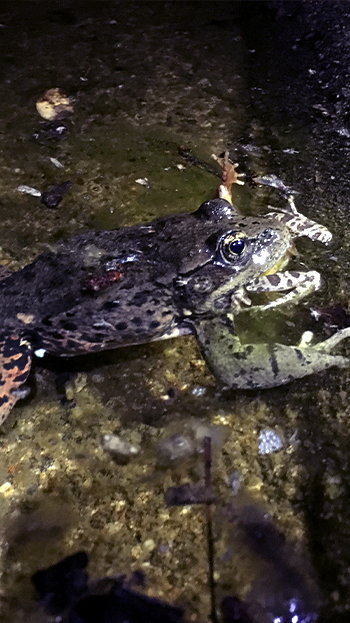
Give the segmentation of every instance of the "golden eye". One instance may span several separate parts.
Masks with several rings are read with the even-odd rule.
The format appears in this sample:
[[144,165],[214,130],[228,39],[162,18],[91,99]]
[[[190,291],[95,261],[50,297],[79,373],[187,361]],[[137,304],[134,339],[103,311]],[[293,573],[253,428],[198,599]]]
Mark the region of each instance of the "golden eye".
[[235,239],[228,244],[228,248],[230,252],[234,254],[239,255],[243,252],[245,245],[245,241],[242,239]]
[[220,242],[219,247],[219,251],[222,258],[226,261],[233,261],[238,259],[238,258],[243,252],[246,246],[247,241],[247,237],[243,233],[237,232],[230,232],[223,237]]

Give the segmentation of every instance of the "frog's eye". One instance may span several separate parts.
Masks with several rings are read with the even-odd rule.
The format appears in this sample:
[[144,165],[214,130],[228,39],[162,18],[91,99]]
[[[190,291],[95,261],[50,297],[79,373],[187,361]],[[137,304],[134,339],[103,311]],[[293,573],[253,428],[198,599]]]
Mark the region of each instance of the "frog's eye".
[[229,243],[228,247],[231,254],[232,253],[238,255],[242,253],[245,246],[245,241],[241,239],[236,239]]
[[244,250],[246,246],[247,241],[247,237],[243,233],[239,232],[231,232],[225,235],[220,241],[218,250],[222,259],[225,261],[233,261],[237,260]]

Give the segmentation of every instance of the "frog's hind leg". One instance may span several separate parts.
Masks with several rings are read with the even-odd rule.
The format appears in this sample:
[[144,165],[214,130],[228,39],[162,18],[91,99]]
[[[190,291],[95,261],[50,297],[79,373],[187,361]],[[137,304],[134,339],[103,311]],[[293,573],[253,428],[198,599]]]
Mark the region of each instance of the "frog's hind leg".
[[16,402],[21,398],[25,397],[26,393],[21,387],[28,377],[30,371],[32,358],[32,351],[30,343],[24,338],[15,333],[10,335],[0,335],[0,425],[4,422]]
[[334,355],[331,351],[340,342],[350,336],[350,328],[340,331],[328,339],[316,345],[308,345],[290,346],[277,343],[273,344],[262,343],[248,344],[242,344],[230,325],[225,318],[203,319],[195,327],[196,335],[202,352],[208,366],[216,377],[230,387],[240,389],[256,389],[272,387],[285,384],[299,378],[322,371],[334,366],[344,368],[349,366],[349,359],[340,355]]

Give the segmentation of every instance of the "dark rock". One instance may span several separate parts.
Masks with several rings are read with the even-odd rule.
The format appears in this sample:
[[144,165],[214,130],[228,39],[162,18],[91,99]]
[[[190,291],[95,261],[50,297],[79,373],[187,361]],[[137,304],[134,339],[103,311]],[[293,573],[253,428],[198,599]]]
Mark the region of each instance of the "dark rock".
[[56,615],[62,612],[74,601],[85,593],[87,589],[87,574],[84,570],[88,563],[88,556],[84,551],[80,551],[47,568],[36,572],[31,579],[36,589],[39,600],[47,611],[51,614]]
[[49,208],[56,208],[72,185],[72,181],[66,181],[53,188],[46,192],[42,193],[40,201]]

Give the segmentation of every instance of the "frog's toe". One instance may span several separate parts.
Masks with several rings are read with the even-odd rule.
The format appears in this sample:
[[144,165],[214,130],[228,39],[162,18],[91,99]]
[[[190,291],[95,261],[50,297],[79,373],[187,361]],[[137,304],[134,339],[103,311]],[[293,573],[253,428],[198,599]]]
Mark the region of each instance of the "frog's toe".
[[349,358],[343,356],[337,355],[326,355],[325,364],[325,368],[332,367],[346,368],[350,366],[350,362]]
[[316,346],[312,347],[321,352],[327,353],[331,353],[332,349],[344,340],[350,337],[350,327],[347,327],[338,331],[327,339],[315,345]]
[[28,395],[26,389],[21,387],[28,377],[31,365],[32,356],[30,343],[24,338],[16,334],[6,336],[2,335],[0,338],[0,425],[4,422],[13,407],[18,400]]

